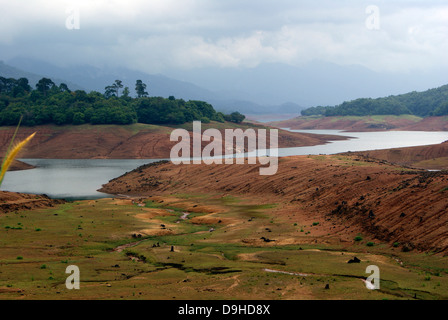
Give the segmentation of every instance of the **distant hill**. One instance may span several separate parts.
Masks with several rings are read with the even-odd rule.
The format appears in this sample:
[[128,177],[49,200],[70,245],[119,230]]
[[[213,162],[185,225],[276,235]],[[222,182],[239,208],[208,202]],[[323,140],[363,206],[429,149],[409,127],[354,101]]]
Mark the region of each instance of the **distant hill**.
[[[269,103],[261,104],[238,94],[234,91],[226,92],[206,89],[202,86],[197,85],[191,82],[178,80],[159,74],[149,74],[139,71],[122,68],[114,68],[110,67],[98,68],[86,65],[82,66],[64,67],[59,67],[42,61],[26,58],[18,57],[8,61],[9,66],[4,64],[5,68],[14,69],[14,72],[9,72],[14,79],[19,77],[16,75],[27,74],[30,76],[23,76],[31,80],[33,84],[39,80],[43,76],[58,79],[65,79],[70,88],[76,89],[77,86],[71,83],[80,84],[88,91],[97,91],[103,93],[106,86],[110,85],[117,79],[122,80],[124,86],[128,86],[132,92],[134,92],[135,82],[138,78],[148,85],[147,90],[150,96],[158,96],[166,98],[172,96],[186,100],[200,100],[209,102],[219,111],[230,113],[236,111],[243,113],[259,114],[292,112],[293,113],[298,113],[304,108],[294,103]],[[1,68],[0,75],[2,75]]]
[[[16,79],[23,78],[28,78],[30,85],[34,88],[36,83],[46,75],[44,74],[38,74],[31,72],[25,71],[21,69],[12,66],[4,63],[3,61],[0,61],[0,76],[7,78],[12,78]],[[64,83],[68,85],[73,90],[84,90],[84,88],[76,84],[66,80],[58,78],[59,77],[55,77],[51,79],[58,85]]]
[[448,70],[443,67],[434,70],[414,71],[410,74],[374,71],[360,65],[344,65],[315,60],[299,66],[295,66],[282,63],[262,63],[252,68],[236,67],[232,68],[208,67],[183,70],[179,69],[164,72],[168,76],[193,83],[210,90],[231,96],[235,99],[249,101],[263,105],[278,105],[289,101],[304,107],[308,107],[320,105],[332,106],[361,97],[377,98],[409,92],[414,90],[421,91],[446,84]]
[[374,99],[368,98],[361,98],[343,103],[336,106],[326,106],[328,107],[319,106],[306,109],[300,113],[304,116],[318,115],[331,116],[360,116],[383,115],[413,115],[421,117],[448,115],[448,84],[440,87],[420,92],[413,91],[409,93]]

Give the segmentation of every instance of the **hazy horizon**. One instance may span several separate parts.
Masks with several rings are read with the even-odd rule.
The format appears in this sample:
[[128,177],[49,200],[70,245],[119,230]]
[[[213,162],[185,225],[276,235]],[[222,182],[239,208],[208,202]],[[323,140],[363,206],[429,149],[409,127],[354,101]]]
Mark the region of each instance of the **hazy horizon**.
[[[167,1],[55,1],[42,0],[28,1],[20,0],[12,2],[0,0],[0,60],[9,61],[20,58],[42,61],[63,68],[90,66],[103,70],[122,68],[149,74],[161,74],[197,85],[235,98],[267,104],[291,102],[303,105],[330,104],[363,96],[373,97],[427,89],[448,83],[446,75],[448,68],[448,4],[441,0],[421,1],[329,1],[212,1],[175,0]],[[322,87],[312,91],[307,85],[314,74],[316,78],[313,87],[322,82]],[[293,72],[303,72],[302,78],[292,75],[282,77],[289,69]],[[273,83],[278,83],[277,87],[268,82],[270,77]],[[266,88],[272,89],[268,96]]]

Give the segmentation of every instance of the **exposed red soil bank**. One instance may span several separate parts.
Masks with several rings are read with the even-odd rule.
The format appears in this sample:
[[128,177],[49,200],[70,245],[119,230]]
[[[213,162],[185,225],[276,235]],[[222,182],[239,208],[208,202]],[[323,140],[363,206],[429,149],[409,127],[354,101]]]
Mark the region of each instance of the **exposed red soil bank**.
[[[38,132],[20,155],[21,158],[74,159],[106,158],[115,159],[168,158],[172,147],[178,142],[170,142],[170,133],[175,128],[151,125],[136,124],[125,126],[117,126],[113,125],[107,126],[100,125],[94,126],[90,125],[74,126],[53,126],[25,127],[21,128],[16,138],[18,140],[22,139],[34,132]],[[334,136],[329,135],[325,136],[309,134],[293,133],[283,130],[279,130],[279,147],[290,147],[309,146],[323,144],[330,140],[346,139],[346,137]],[[10,127],[0,130],[0,155],[4,153],[9,144],[15,128]],[[225,124],[211,124],[203,125],[203,129],[212,128],[216,125],[223,132]],[[255,129],[263,127],[254,125],[241,125],[243,130],[251,127]],[[228,124],[229,128],[234,128],[235,124]],[[204,147],[210,142],[203,142]]]
[[438,251],[448,253],[448,175],[442,172],[405,171],[400,167],[372,161],[365,161],[359,158],[335,155],[337,156],[298,156],[281,158],[277,174],[270,176],[259,176],[259,165],[174,165],[169,162],[144,166],[111,181],[102,188],[101,192],[147,196],[152,195],[165,195],[174,193],[189,194],[201,193],[210,194],[234,195],[251,199],[259,203],[278,203],[278,208],[275,213],[291,222],[301,224],[316,221],[320,222],[318,229],[322,236],[333,235],[340,241],[352,241],[359,232],[376,242],[399,243],[403,250],[414,249]]
[[411,167],[423,169],[440,170],[448,170],[448,141],[440,144],[425,146],[409,147],[389,149],[358,152],[355,152],[351,154],[362,156],[368,158],[372,158],[386,161],[388,162]]
[[12,171],[25,170],[34,168],[36,167],[29,164],[18,160],[14,160],[10,167],[9,167],[8,171]]
[[0,213],[3,213],[21,210],[28,210],[40,208],[52,207],[57,204],[65,203],[65,200],[57,200],[51,199],[45,195],[39,195],[19,193],[4,191],[0,191]]
[[418,131],[448,131],[448,122],[447,117],[429,117],[421,119],[417,117],[408,116],[397,117],[397,116],[355,117],[346,116],[348,117],[322,117],[318,118],[308,117],[299,117],[287,120],[269,123],[272,125],[283,128],[288,128],[298,130],[342,130],[352,132],[381,131],[389,130]]

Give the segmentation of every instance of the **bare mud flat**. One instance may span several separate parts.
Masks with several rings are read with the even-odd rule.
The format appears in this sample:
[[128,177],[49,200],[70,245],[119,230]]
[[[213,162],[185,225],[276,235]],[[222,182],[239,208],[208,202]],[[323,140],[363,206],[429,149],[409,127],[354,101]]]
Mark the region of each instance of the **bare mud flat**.
[[[138,124],[124,126],[112,125],[47,126],[26,127],[20,128],[16,139],[20,140],[37,131],[37,134],[21,154],[21,158],[52,159],[150,159],[169,158],[171,149],[177,142],[170,141],[170,134],[177,127]],[[330,135],[320,135],[291,132],[279,129],[279,138],[278,142],[280,147],[297,147],[323,144],[331,140],[346,140],[346,137]],[[222,132],[226,129],[240,128],[244,130],[251,128],[256,130],[269,127],[256,124],[248,124],[217,123],[213,122],[209,124],[202,124],[202,129],[215,128]],[[15,127],[3,127],[0,131],[0,154],[4,154],[15,131]],[[203,147],[209,143],[203,142]],[[187,130],[193,129],[185,126]]]
[[380,150],[376,150],[361,152],[355,152],[351,154],[374,159],[381,160],[400,165],[414,168],[432,170],[448,170],[448,142],[434,145],[426,146],[399,148]]
[[268,124],[278,127],[299,130],[342,130],[350,132],[359,132],[382,131],[394,130],[411,131],[448,131],[448,122],[446,116],[421,118],[409,115],[396,116],[388,115],[383,116],[365,116],[361,117],[351,116],[346,116],[324,117],[323,116],[297,117],[287,120],[268,122]]

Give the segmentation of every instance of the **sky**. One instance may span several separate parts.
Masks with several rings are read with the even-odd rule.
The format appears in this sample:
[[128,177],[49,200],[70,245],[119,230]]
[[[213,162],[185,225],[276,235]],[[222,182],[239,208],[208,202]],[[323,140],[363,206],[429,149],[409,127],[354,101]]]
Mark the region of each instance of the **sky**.
[[448,66],[448,1],[430,0],[421,1],[377,0],[323,0],[319,1],[287,0],[83,0],[76,1],[59,0],[0,0],[0,60],[7,60],[19,56],[43,60],[61,66],[85,65],[125,67],[150,73],[162,73],[168,70],[192,70],[205,67],[236,68],[252,68],[264,63],[283,63],[295,66],[301,66],[316,60],[344,65],[360,65],[379,72],[409,73],[418,70],[428,70]]

